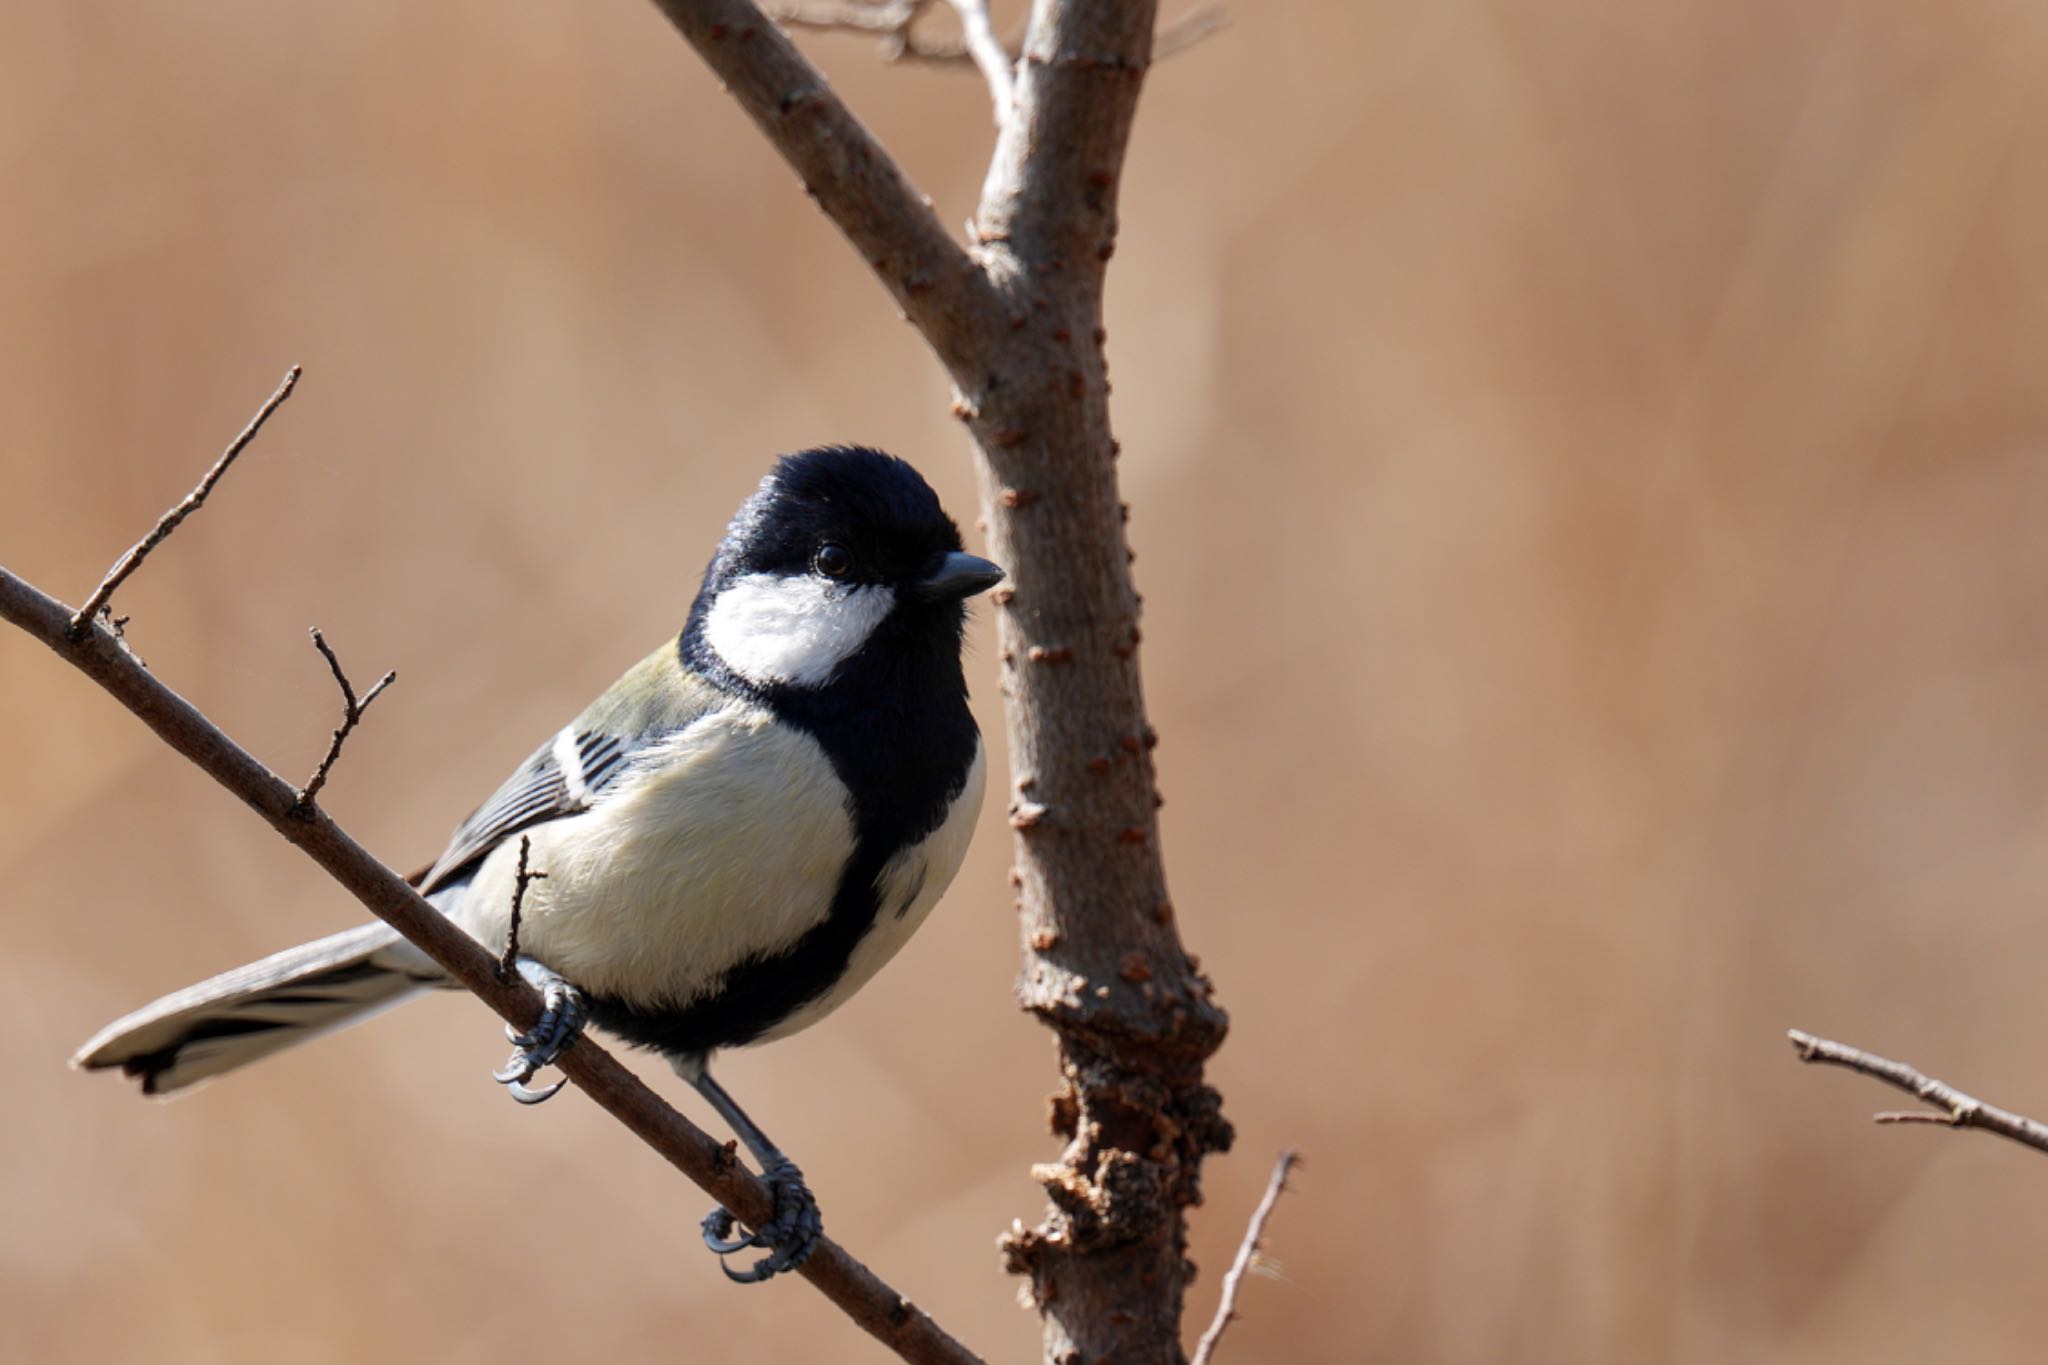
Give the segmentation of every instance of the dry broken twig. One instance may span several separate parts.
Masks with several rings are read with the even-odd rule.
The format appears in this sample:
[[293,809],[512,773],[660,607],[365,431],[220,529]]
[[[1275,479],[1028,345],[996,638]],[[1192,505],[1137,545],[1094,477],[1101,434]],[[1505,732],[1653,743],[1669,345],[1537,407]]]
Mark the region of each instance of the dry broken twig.
[[[68,630],[74,640],[84,635],[90,623],[106,609],[113,592],[138,569],[148,554],[204,503],[211,491],[242,451],[249,446],[273,412],[290,396],[303,370],[294,364],[274,392],[189,494],[160,518],[150,532],[128,550],[109,571],[100,584],[72,616]],[[109,612],[108,625],[117,635],[126,618],[115,621]]]
[[343,695],[344,713],[342,724],[332,732],[330,747],[306,785],[299,793],[297,811],[302,816],[310,809],[338,760],[344,743],[370,705],[395,679],[395,670],[387,671],[359,701],[337,657],[318,628],[309,629],[312,641],[327,663]]
[[1280,1153],[1263,1196],[1250,1219],[1247,1230],[1234,1259],[1222,1282],[1218,1307],[1214,1318],[1199,1340],[1189,1365],[1209,1365],[1226,1329],[1238,1316],[1236,1305],[1243,1278],[1259,1258],[1266,1224],[1286,1187],[1287,1177],[1300,1160],[1299,1151],[1288,1149]]
[[530,882],[547,879],[547,872],[529,870],[531,835],[521,833],[519,850],[505,946],[498,961],[498,980],[508,983],[517,978],[516,964],[519,954],[519,939],[525,895]]
[[2048,1125],[2019,1114],[1993,1106],[1926,1075],[1909,1065],[1795,1029],[1787,1031],[1790,1040],[1804,1062],[1839,1066],[1879,1080],[1916,1096],[1936,1111],[1886,1111],[1873,1116],[1878,1123],[1933,1123],[1956,1128],[1978,1128],[2042,1152],[2048,1152]]

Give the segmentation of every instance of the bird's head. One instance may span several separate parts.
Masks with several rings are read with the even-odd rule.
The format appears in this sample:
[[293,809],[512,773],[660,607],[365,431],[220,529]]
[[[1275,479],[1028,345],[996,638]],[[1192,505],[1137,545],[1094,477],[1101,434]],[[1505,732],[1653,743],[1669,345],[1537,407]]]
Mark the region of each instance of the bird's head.
[[757,688],[821,689],[850,661],[880,651],[950,656],[956,666],[966,598],[994,586],[1005,575],[997,565],[963,551],[960,533],[921,474],[898,458],[864,447],[822,447],[783,457],[736,514],[708,569],[692,612],[686,642],[705,664],[720,665],[737,679]]

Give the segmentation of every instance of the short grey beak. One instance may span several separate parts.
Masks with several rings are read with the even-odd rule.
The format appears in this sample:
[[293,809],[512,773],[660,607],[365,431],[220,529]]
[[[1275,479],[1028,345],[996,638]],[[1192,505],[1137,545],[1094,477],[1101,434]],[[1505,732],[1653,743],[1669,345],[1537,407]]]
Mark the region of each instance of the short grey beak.
[[963,552],[952,552],[947,555],[933,574],[911,585],[911,592],[927,601],[958,601],[991,588],[1005,577],[1005,571],[991,561]]

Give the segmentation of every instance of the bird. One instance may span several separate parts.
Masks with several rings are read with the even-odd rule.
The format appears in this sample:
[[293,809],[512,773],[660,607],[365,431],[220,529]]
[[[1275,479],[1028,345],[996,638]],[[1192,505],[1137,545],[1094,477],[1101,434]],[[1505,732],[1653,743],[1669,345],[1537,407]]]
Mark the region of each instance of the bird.
[[[505,945],[518,895],[516,970],[542,994],[544,1010],[532,1030],[506,1030],[517,1050],[497,1077],[521,1103],[539,1103],[562,1086],[529,1086],[589,1025],[664,1056],[750,1149],[775,1200],[772,1220],[749,1234],[721,1206],[703,1219],[703,1236],[729,1278],[754,1283],[802,1266],[823,1230],[816,1201],[799,1170],[710,1075],[718,1050],[779,1039],[819,1021],[874,976],[923,922],[961,867],[983,798],[986,755],[969,705],[962,658],[967,602],[1004,579],[998,565],[965,551],[959,529],[913,465],[870,447],[823,446],[780,457],[728,524],[681,629],[546,741],[456,829],[444,852],[412,881],[439,911],[493,952]],[[169,1095],[358,1020],[427,989],[454,985],[424,953],[378,921],[275,954],[161,998],[106,1026],[71,1059],[76,1068],[119,1068],[151,1095]],[[751,1247],[763,1253],[739,1270],[726,1258]]]

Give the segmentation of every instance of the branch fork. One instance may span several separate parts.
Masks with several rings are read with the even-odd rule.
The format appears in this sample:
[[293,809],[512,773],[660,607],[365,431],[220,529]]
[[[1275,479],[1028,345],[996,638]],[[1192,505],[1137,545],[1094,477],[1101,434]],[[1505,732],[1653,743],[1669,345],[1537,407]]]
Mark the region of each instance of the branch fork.
[[395,671],[387,671],[359,700],[335,653],[328,644],[319,628],[313,627],[309,632],[314,645],[326,661],[343,697],[344,711],[342,724],[332,732],[329,749],[304,788],[299,791],[293,813],[302,819],[309,812],[339,757],[346,740],[356,727],[369,706],[395,679]]

